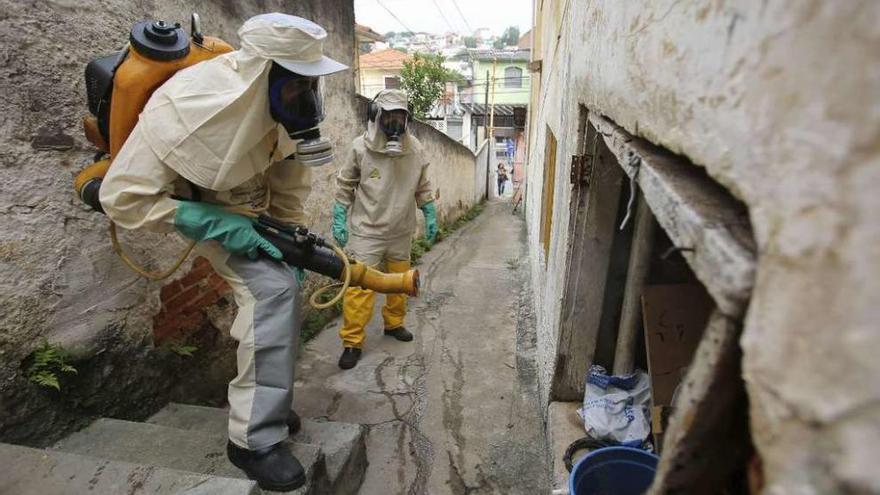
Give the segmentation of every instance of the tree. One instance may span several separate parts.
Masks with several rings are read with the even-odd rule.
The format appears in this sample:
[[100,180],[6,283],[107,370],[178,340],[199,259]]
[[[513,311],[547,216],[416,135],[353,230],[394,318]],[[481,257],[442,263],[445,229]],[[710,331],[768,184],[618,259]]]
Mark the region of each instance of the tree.
[[477,44],[476,38],[472,36],[466,36],[462,38],[465,47],[470,48],[476,48]]
[[411,59],[404,61],[400,79],[400,87],[408,93],[410,109],[414,117],[423,118],[443,93],[447,81],[459,79],[459,75],[443,67],[444,58],[440,55],[415,53]]
[[505,46],[505,40],[502,36],[502,38],[496,38],[493,43],[493,48],[498,49],[503,49]]
[[395,38],[396,34],[394,31],[390,31],[386,33],[385,32],[384,37],[387,39]]
[[501,38],[507,46],[515,46],[518,44],[520,36],[519,28],[515,26],[509,26],[504,32]]

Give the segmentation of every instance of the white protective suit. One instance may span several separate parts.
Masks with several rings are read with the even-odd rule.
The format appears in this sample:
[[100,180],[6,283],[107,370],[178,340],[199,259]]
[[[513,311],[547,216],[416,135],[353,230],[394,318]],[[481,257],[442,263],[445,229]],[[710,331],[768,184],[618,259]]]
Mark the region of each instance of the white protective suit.
[[[370,266],[384,265],[384,271],[392,273],[406,272],[410,267],[411,240],[416,228],[416,209],[435,200],[427,173],[429,163],[417,138],[407,132],[401,136],[402,154],[394,157],[386,152],[386,136],[379,126],[382,112],[399,109],[408,110],[406,93],[398,90],[386,90],[378,94],[374,101],[379,108],[375,119],[369,122],[365,133],[353,141],[351,158],[344,163],[337,176],[336,200],[349,209],[350,237],[346,248],[354,258]],[[361,348],[365,339],[365,327],[372,315],[374,292],[351,286],[345,293],[343,305],[343,324],[339,332],[345,348]],[[388,294],[382,311],[385,330],[403,327],[407,306],[407,296],[402,294]]]
[[[184,180],[197,187],[202,201],[220,205],[234,205],[260,210],[288,223],[304,223],[303,204],[311,189],[311,171],[292,157],[296,144],[271,116],[269,108],[268,75],[273,61],[296,73],[310,76],[323,75],[347,68],[321,54],[327,33],[319,26],[307,20],[281,14],[265,14],[249,19],[238,32],[242,48],[180,71],[154,92],[141,114],[138,123],[114,160],[100,190],[100,200],[108,216],[121,227],[173,232],[177,201],[169,196]],[[230,255],[216,241],[201,242],[196,249],[231,286],[239,310],[230,332],[239,343],[237,354],[238,374],[229,386],[229,439],[239,447],[255,450],[273,445],[288,437],[286,419],[292,404],[294,361],[299,335],[299,286],[292,268],[280,262]]]
[[344,163],[337,176],[336,200],[350,209],[349,217],[353,236],[379,240],[397,239],[412,236],[416,228],[416,207],[420,208],[434,199],[432,187],[427,175],[429,162],[418,139],[408,133],[403,134],[401,141],[403,152],[401,156],[390,156],[385,151],[387,138],[378,125],[382,112],[398,109],[407,110],[407,96],[402,90],[386,90],[377,95],[375,102],[379,108],[375,121],[369,122],[365,133],[354,140],[352,146],[352,156]]

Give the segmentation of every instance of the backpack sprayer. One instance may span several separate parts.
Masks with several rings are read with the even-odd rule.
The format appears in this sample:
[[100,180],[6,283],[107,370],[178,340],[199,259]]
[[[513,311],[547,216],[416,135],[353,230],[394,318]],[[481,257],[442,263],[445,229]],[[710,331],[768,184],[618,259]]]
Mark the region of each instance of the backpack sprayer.
[[[138,116],[154,91],[179,70],[231,51],[232,47],[220,39],[202,35],[200,17],[193,13],[190,40],[179,23],[169,24],[163,21],[144,21],[135,24],[131,31],[128,45],[120,52],[95,59],[88,64],[85,72],[88,103],[90,114],[83,119],[84,132],[88,140],[99,149],[92,164],[79,173],[74,184],[77,196],[95,211],[104,212],[99,200],[100,186],[116,155],[137,123]],[[341,281],[314,291],[309,302],[316,308],[330,307],[339,300],[348,286],[353,285],[383,293],[403,293],[416,297],[419,287],[419,275],[416,269],[404,273],[386,274],[351,259],[340,249],[301,226],[290,225],[264,215],[254,218],[255,229],[282,252],[283,260],[289,265],[311,271]],[[144,277],[157,280],[169,277],[185,260],[196,243],[191,243],[172,268],[161,273],[148,272],[139,266],[124,253],[117,239],[115,225],[111,221],[110,234],[114,250],[128,267]],[[329,289],[340,285],[342,289],[329,302],[319,303],[319,296]]]

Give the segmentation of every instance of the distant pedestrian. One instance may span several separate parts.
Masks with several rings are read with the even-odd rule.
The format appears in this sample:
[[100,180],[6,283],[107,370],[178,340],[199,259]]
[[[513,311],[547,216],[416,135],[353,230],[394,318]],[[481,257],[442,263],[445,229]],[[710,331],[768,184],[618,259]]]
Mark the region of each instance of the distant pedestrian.
[[497,180],[497,194],[499,197],[503,195],[505,188],[505,184],[508,179],[507,172],[503,164],[499,162],[496,170]]

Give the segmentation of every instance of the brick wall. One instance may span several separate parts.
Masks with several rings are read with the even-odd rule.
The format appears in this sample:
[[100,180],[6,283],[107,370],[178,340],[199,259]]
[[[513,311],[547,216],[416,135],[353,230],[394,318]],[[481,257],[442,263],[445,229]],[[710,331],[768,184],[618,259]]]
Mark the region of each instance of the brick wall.
[[153,325],[154,342],[158,344],[167,339],[174,339],[182,337],[201,328],[207,321],[206,311],[208,307],[220,301],[223,296],[231,291],[231,287],[214,271],[209,263],[205,258],[199,257],[194,260],[191,270],[184,276],[163,286],[160,291],[161,310],[154,318]]

